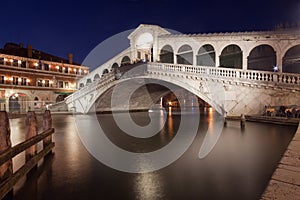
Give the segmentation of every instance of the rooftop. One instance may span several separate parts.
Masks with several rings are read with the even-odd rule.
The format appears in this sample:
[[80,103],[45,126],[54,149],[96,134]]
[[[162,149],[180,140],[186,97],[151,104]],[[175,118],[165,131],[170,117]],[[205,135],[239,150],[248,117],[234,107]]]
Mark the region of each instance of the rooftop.
[[23,57],[36,59],[49,61],[63,63],[67,63],[81,66],[81,64],[72,62],[72,56],[73,58],[72,54],[69,54],[69,58],[70,56],[71,58],[67,59],[52,55],[36,49],[33,49],[31,45],[28,45],[27,48],[24,48],[22,43],[18,44],[14,43],[9,42],[11,43],[6,43],[3,48],[0,49],[0,53],[5,54]]

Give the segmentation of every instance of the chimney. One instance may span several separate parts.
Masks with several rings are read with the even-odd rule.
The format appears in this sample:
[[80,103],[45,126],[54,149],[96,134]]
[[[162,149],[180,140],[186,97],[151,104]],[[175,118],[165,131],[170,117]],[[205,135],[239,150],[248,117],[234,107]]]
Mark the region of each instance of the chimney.
[[68,56],[69,64],[72,64],[73,58],[73,54],[69,53]]
[[27,56],[30,58],[32,58],[32,46],[31,45],[27,45]]

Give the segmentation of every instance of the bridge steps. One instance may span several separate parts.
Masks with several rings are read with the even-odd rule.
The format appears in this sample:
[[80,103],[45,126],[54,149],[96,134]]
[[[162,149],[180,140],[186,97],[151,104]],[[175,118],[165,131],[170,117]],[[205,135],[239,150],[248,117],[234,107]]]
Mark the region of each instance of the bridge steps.
[[300,122],[298,128],[298,129],[294,137],[288,147],[278,166],[273,175],[266,189],[261,198],[263,200],[275,200],[273,199],[280,200],[300,200]]

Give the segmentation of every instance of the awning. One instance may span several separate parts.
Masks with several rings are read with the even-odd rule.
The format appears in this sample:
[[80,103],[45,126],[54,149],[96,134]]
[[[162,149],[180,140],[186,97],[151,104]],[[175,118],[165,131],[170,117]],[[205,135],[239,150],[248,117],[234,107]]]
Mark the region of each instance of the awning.
[[74,92],[54,92],[55,94],[68,95],[72,94]]

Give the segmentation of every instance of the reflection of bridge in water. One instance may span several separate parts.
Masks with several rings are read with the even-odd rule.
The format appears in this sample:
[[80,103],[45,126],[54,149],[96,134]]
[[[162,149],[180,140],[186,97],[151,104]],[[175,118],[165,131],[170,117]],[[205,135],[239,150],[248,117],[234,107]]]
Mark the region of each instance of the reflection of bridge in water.
[[[128,81],[156,80],[180,87],[196,95],[212,106],[217,111],[229,115],[252,114],[262,114],[265,110],[265,106],[298,105],[300,97],[300,47],[299,30],[286,30],[263,32],[228,33],[187,35],[181,34],[172,34],[167,30],[157,26],[149,25],[141,25],[129,35],[130,47],[100,66],[85,77],[78,81],[79,90],[66,99],[68,109],[83,113],[87,113],[91,110],[93,103],[101,104],[96,110],[111,110],[110,97],[115,85],[123,84],[124,91],[130,91],[130,85]],[[136,93],[140,98],[132,99],[131,109],[147,109],[168,91],[162,89],[152,94],[144,90]],[[114,74],[115,70],[126,71],[131,68],[130,63],[135,63],[143,60],[152,61],[138,66],[133,71],[129,70],[128,74],[120,78]],[[120,104],[115,109],[123,110],[124,106]],[[125,97],[119,94],[119,100]]]

